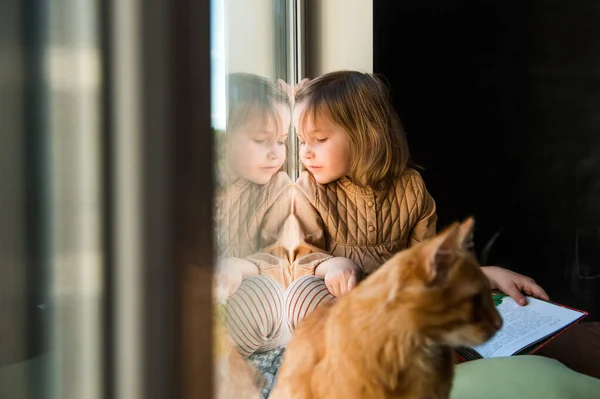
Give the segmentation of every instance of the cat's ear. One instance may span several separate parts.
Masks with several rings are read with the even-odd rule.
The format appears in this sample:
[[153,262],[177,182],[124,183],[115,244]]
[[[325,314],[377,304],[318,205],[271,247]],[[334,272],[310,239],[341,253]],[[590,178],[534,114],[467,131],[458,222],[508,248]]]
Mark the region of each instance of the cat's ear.
[[422,250],[427,263],[427,267],[432,283],[441,279],[445,276],[448,269],[451,265],[457,251],[461,249],[462,245],[461,224],[455,222],[423,245]]
[[470,251],[474,249],[473,235],[474,225],[474,217],[469,217],[460,224],[459,229],[459,241],[462,248]]

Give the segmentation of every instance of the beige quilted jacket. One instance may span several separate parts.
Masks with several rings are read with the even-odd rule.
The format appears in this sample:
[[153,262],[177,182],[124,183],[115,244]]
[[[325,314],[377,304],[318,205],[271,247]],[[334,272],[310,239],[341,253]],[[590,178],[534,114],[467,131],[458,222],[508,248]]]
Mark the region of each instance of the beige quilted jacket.
[[219,257],[238,257],[247,259],[257,265],[261,274],[270,276],[286,288],[292,281],[300,277],[313,274],[319,264],[333,256],[348,257],[360,265],[368,275],[396,252],[435,234],[436,224],[435,202],[429,194],[419,173],[409,168],[391,191],[381,194],[367,188],[360,188],[345,177],[326,185],[319,185],[308,172],[304,172],[294,185],[283,171],[274,176],[268,184],[260,186],[242,179],[227,187],[217,190],[215,204],[216,233]]
[[283,284],[288,280],[283,277],[284,271],[289,269],[286,257],[281,255],[284,251],[279,244],[280,233],[285,221],[291,215],[291,206],[290,193],[293,189],[293,184],[286,172],[279,172],[266,185],[258,185],[244,179],[240,179],[228,186],[217,190],[215,197],[214,208],[217,249],[218,257],[235,257],[244,258],[253,262],[258,266],[261,274],[268,275]]
[[293,260],[292,266],[294,279],[306,274],[313,274],[317,265],[330,256],[340,256],[350,258],[360,266],[366,274],[370,274],[395,253],[434,235],[437,221],[435,202],[427,191],[423,180],[419,173],[412,169],[407,169],[394,188],[383,193],[378,193],[369,188],[361,188],[345,177],[326,185],[318,185],[310,173],[304,171],[295,185],[294,212],[298,217],[305,253]]

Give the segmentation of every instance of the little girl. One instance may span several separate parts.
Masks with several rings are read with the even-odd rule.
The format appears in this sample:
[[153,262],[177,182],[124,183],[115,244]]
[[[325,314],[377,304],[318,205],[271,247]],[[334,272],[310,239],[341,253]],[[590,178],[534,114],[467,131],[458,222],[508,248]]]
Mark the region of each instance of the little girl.
[[[323,232],[315,228],[303,231],[304,247],[319,248],[295,259],[293,265],[295,280],[286,291],[285,305],[289,328],[294,329],[300,320],[320,304],[330,301],[354,288],[360,279],[370,274],[395,253],[436,234],[437,220],[435,202],[428,192],[420,175],[411,165],[407,142],[400,122],[390,103],[388,91],[383,83],[373,75],[350,71],[340,71],[323,75],[307,83],[296,91],[293,118],[300,140],[300,156],[305,169],[295,184],[294,213],[305,219],[314,219]],[[548,300],[546,292],[530,278],[501,268],[489,266],[481,268],[494,288],[498,288],[510,295],[521,304],[526,304],[522,292]]]
[[285,143],[290,124],[291,112],[286,94],[278,86],[264,78],[255,75],[238,73],[227,76],[227,123],[225,132],[217,132],[219,185],[215,194],[215,224],[218,259],[215,280],[216,299],[226,303],[228,329],[240,352],[246,357],[255,352],[268,350],[284,344],[289,337],[283,315],[283,285],[286,260],[279,257],[279,232],[290,212],[290,199],[289,194],[292,183],[287,174],[280,170],[285,161],[286,147]]

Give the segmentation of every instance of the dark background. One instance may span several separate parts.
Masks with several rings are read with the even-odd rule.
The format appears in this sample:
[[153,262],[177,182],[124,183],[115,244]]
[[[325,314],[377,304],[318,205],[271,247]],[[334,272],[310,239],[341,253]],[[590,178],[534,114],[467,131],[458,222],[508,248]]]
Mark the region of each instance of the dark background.
[[534,278],[547,290],[552,299],[590,312],[589,321],[600,319],[600,1],[501,1],[420,0],[416,1],[374,1],[374,71],[388,80],[394,104],[404,124],[415,161],[425,168],[422,172],[429,191],[437,202],[440,227],[471,214],[476,218],[475,247],[482,263],[503,266]]

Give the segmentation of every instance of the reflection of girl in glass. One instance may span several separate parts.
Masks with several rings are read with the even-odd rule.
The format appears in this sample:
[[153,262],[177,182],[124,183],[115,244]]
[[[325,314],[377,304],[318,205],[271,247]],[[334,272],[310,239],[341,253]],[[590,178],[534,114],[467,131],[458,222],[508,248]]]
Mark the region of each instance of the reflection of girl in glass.
[[286,342],[288,334],[283,322],[282,300],[284,260],[276,256],[280,229],[289,214],[289,200],[284,199],[292,183],[287,174],[280,170],[285,161],[286,147],[285,143],[290,125],[290,109],[287,96],[278,86],[264,78],[252,74],[230,74],[227,78],[227,131],[217,133],[219,186],[215,196],[215,223],[218,257],[215,279],[215,288],[217,299],[226,303],[229,332],[244,356],[274,348]]

